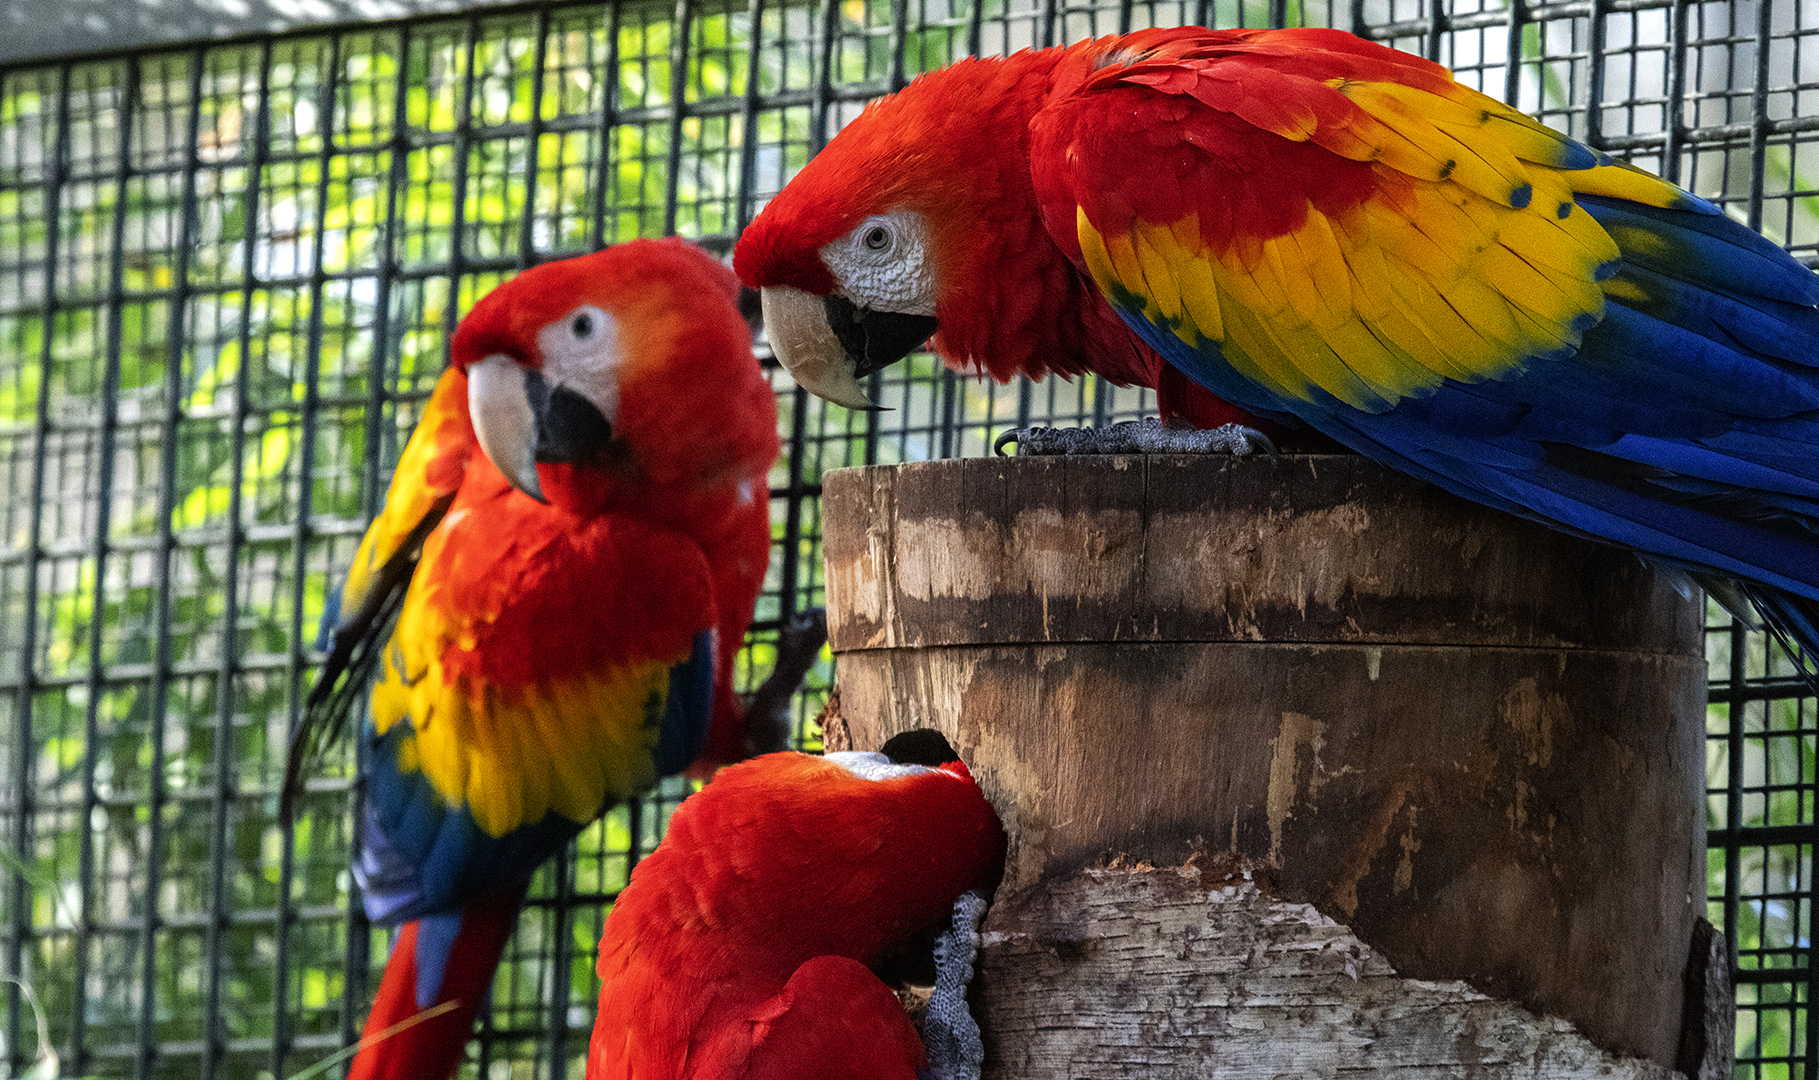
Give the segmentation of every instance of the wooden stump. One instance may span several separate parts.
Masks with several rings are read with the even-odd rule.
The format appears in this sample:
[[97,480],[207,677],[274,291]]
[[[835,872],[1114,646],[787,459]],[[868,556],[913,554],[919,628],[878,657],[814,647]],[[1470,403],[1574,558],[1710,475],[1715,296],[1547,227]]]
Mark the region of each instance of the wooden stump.
[[[1010,868],[989,918],[978,993],[992,1077],[1423,1074],[1514,1075],[1654,1075],[1671,1066],[1697,1072],[1730,1048],[1704,1021],[1707,938],[1692,946],[1704,902],[1704,682],[1700,606],[1633,557],[1471,505],[1355,457],[1217,458],[975,459],[829,474],[823,499],[830,637],[839,659],[841,713],[860,747],[918,725],[944,730],[970,764],[1013,834]],[[1303,979],[1310,956],[1356,978]],[[1150,920],[1142,931],[1106,915],[1117,910]]]

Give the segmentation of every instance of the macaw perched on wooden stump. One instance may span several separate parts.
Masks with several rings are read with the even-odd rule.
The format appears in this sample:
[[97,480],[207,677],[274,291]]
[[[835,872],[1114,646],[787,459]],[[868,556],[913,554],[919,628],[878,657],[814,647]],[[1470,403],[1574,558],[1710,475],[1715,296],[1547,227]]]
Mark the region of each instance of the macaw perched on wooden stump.
[[972,997],[986,1044],[981,1080],[1251,1080],[1262,1075],[1357,1080],[1468,1076],[1490,1080],[1719,1080],[1730,1075],[1730,965],[1706,915],[1704,609],[1636,557],[1459,499],[1353,454],[1231,459],[1201,455],[959,459],[829,472],[822,501],[830,641],[838,663],[841,716],[823,723],[861,746],[932,727],[955,745],[1015,838],[983,932]]
[[819,625],[786,631],[777,674],[749,715],[733,691],[733,666],[765,577],[771,539],[766,475],[778,451],[773,392],[754,358],[730,273],[701,249],[675,239],[637,242],[527,270],[482,298],[455,331],[449,363],[404,451],[383,509],[364,537],[342,593],[333,649],[293,744],[285,797],[287,817],[310,757],[343,726],[371,675],[360,841],[355,869],[370,919],[401,924],[351,1077],[435,1080],[453,1075],[535,869],[614,803],[644,793],[660,776],[746,757],[750,730],[768,745],[780,711],[823,642]]
[[[604,982],[589,1054],[587,1080],[976,1080],[984,1050],[964,997],[986,902],[1002,870],[1006,842],[998,817],[944,737],[927,730],[899,733],[875,753],[772,754],[726,769],[679,807],[658,850],[638,864],[606,923],[597,969]],[[893,969],[931,929],[939,931],[932,993],[920,1040],[901,1002],[876,971]]]
[[1689,574],[1741,616],[1753,607],[1811,658],[1819,643],[1819,277],[1712,204],[1572,140],[1463,85],[1433,63],[1330,29],[1216,30],[1158,29],[951,65],[870,106],[820,152],[750,224],[735,253],[744,283],[760,290],[771,344],[804,387],[850,408],[870,405],[858,381],[929,340],[950,364],[1000,378],[1085,373],[1156,388],[1163,418],[1220,431],[1208,444],[1240,451],[1267,445],[1257,428],[1311,428],[1355,451],[1477,502],[1634,551]]

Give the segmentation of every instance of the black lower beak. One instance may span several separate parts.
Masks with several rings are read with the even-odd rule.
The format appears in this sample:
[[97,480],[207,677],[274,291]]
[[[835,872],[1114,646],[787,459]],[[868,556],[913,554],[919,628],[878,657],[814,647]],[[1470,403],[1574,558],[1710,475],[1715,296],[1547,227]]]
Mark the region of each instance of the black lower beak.
[[611,423],[592,402],[568,387],[558,386],[551,390],[540,373],[532,371],[526,379],[526,390],[536,421],[535,461],[545,463],[604,464],[617,456]]
[[829,325],[855,367],[855,377],[863,377],[899,361],[922,345],[937,330],[937,320],[931,316],[861,309],[844,297],[830,295],[824,301]]

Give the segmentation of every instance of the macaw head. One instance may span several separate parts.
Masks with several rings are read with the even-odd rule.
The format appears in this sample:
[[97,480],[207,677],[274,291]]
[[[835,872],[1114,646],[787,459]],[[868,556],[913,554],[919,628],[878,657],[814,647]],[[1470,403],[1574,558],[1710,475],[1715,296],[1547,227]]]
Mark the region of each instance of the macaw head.
[[603,929],[597,971],[603,982],[589,1056],[589,1077],[676,1076],[726,1077],[915,1077],[927,1060],[901,1005],[878,977],[932,982],[931,931],[953,926],[957,900],[970,889],[989,895],[1002,871],[1006,841],[999,818],[965,766],[939,732],[921,731],[896,736],[878,752],[772,753],[727,767],[678,807],[658,848],[634,868]]
[[[753,759],[764,764],[747,775],[726,769],[713,784],[739,774],[741,782],[763,780],[777,793],[788,792],[787,805],[815,818],[811,827],[791,818],[773,823],[776,834],[771,851],[788,873],[788,887],[808,907],[830,913],[821,947],[863,959],[890,982],[930,982],[934,936],[947,927],[955,897],[971,888],[990,896],[1002,875],[1007,842],[1000,820],[967,767],[941,732],[920,728],[893,736],[876,751],[832,751],[820,757],[778,754]],[[835,916],[846,909],[854,918]]]
[[[744,231],[735,252],[735,268],[745,284],[760,291],[767,335],[780,361],[806,390],[850,408],[873,408],[858,380],[915,351],[933,335],[935,350],[955,364],[975,363],[1001,379],[1016,373],[1030,349],[994,339],[997,330],[1022,330],[1028,314],[1007,309],[1000,296],[1005,280],[1019,276],[1018,258],[1031,249],[1055,250],[1037,218],[1028,161],[1029,117],[1047,84],[1027,70],[1041,62],[1040,54],[1024,53],[1008,62],[964,61],[921,77],[902,92],[869,105],[793,178]],[[1046,281],[1028,281],[1029,290],[1041,290]]]
[[737,282],[713,257],[681,239],[627,241],[604,251],[529,268],[484,296],[462,320],[453,338],[451,362],[468,377],[468,408],[479,447],[513,486],[532,498],[577,510],[599,501],[602,491],[645,480],[655,484],[748,479],[751,472],[761,474],[776,453],[774,397],[751,353],[749,330],[737,309]]
[[[870,963],[909,946],[922,928],[949,918],[955,897],[971,888],[990,893],[1002,872],[1006,841],[1000,821],[969,771],[939,732],[925,731],[897,736],[877,752],[772,753],[725,768],[676,811],[662,846],[635,870],[625,897],[643,905],[655,890],[680,889],[675,903],[698,909],[700,932],[736,939],[789,971],[814,954],[840,954]],[[824,916],[807,926],[790,913],[813,909]],[[675,913],[667,900],[657,906],[666,920]]]

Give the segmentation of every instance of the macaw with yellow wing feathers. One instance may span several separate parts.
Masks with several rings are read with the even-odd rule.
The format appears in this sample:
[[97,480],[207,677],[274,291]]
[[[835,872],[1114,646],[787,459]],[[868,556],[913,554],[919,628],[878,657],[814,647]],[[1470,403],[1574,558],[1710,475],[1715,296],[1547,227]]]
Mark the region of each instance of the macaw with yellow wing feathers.
[[[346,582],[334,647],[293,750],[287,798],[294,797],[310,748],[345,720],[369,672],[372,677],[357,876],[372,920],[402,924],[350,1076],[438,1080],[453,1074],[534,870],[613,803],[645,792],[661,775],[747,756],[747,713],[733,693],[733,665],[764,579],[770,546],[767,473],[778,451],[773,393],[754,358],[730,273],[706,253],[680,240],[636,241],[525,271],[479,300],[453,336],[450,361],[404,451],[383,510],[366,533]],[[820,645],[799,648],[769,705],[780,705]]]
[[950,66],[867,108],[770,202],[741,237],[734,264],[747,285],[760,289],[771,343],[802,385],[840,404],[867,407],[859,380],[929,339],[949,363],[998,376],[1087,373],[1157,388],[1163,416],[1207,427],[1232,421],[1305,425],[1356,451],[1479,502],[1636,551],[1691,574],[1736,610],[1752,603],[1811,656],[1819,643],[1819,277],[1708,202],[1592,150],[1455,81],[1443,67],[1336,31],[1160,29]]

